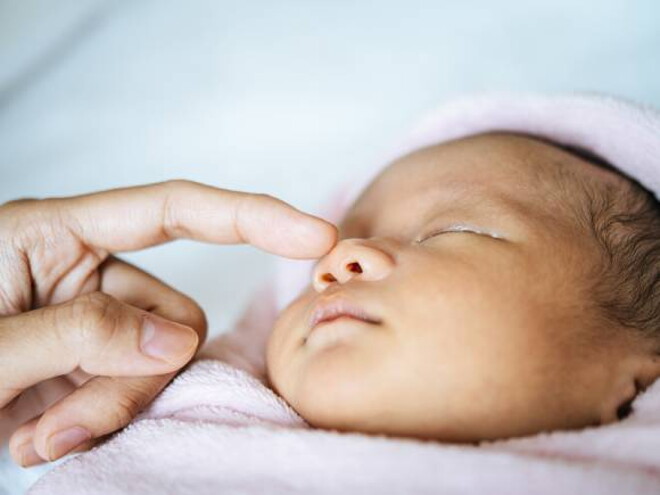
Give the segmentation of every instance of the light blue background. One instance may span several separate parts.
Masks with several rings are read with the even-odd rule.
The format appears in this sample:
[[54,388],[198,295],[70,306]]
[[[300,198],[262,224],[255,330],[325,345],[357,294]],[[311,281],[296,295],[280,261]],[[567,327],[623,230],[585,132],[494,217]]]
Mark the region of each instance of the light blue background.
[[[482,90],[605,91],[660,106],[660,3],[656,1],[415,1],[266,1],[106,1],[100,0],[18,1],[0,0],[0,202],[14,198],[66,195],[173,178],[189,178],[223,187],[274,194],[301,208],[315,211],[329,191],[359,167],[375,161],[422,113],[453,96]],[[213,334],[230,326],[253,287],[270,271],[271,259],[249,247],[219,247],[181,242],[126,256],[197,299],[207,311]],[[0,492],[20,491],[39,470],[22,471],[24,478],[0,464]]]

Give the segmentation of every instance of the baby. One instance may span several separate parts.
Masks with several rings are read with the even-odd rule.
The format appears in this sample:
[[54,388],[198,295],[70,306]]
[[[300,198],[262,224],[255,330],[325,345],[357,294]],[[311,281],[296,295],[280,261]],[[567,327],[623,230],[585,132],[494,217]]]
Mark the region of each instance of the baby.
[[650,192],[597,157],[523,134],[490,131],[416,150],[386,167],[358,197],[339,225],[340,242],[315,265],[309,287],[281,312],[269,338],[266,359],[269,385],[314,427],[461,442],[473,442],[609,423],[629,415],[633,399],[660,375],[660,205]]
[[[450,493],[573,493],[658,493],[658,450],[652,443],[660,431],[658,383],[634,406],[637,410],[626,424],[547,435],[532,434],[612,423],[631,414],[634,398],[660,376],[660,168],[660,113],[604,96],[517,96],[469,99],[444,106],[403,142],[387,167],[360,171],[322,215],[339,226],[339,241],[327,255],[313,262],[279,261],[281,270],[255,296],[237,325],[207,344],[190,367],[180,374],[130,426],[99,446],[50,472],[30,493],[36,495],[92,493],[146,493],[262,493]],[[429,443],[337,433],[332,430],[433,440]],[[495,439],[528,436],[520,441],[489,443]],[[479,444],[448,447],[445,443]]]

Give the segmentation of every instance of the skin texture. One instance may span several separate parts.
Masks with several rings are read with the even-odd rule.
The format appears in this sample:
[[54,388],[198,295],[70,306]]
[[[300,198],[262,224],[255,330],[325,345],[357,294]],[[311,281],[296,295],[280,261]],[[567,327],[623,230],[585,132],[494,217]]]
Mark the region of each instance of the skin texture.
[[[417,151],[394,162],[380,174],[354,203],[339,226],[339,243],[316,264],[309,287],[280,314],[268,343],[267,360],[270,384],[310,425],[340,430],[435,439],[454,442],[473,442],[616,422],[618,409],[657,378],[660,366],[652,345],[629,330],[600,326],[584,290],[586,277],[592,276],[599,251],[580,217],[579,189],[562,180],[572,174],[573,182],[598,183],[625,179],[548,143],[522,136],[496,132],[445,143]],[[309,319],[318,303],[347,300],[381,322],[377,325],[343,318],[316,327],[311,339]]]

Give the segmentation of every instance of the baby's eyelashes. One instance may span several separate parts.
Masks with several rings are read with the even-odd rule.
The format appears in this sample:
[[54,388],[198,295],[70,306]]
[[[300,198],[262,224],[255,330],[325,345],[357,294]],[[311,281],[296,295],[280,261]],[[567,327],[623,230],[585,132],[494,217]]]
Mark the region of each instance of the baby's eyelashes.
[[429,239],[445,233],[470,233],[487,236],[498,239],[503,239],[504,237],[498,233],[490,230],[480,228],[462,224],[451,224],[451,225],[429,232],[431,233],[426,234],[415,240],[415,243],[419,244]]

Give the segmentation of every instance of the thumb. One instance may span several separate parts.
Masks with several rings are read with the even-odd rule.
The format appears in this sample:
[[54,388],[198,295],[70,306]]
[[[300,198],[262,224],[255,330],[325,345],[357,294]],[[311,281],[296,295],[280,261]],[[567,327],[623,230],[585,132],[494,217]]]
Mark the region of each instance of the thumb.
[[0,382],[3,386],[0,390],[0,409],[25,389],[46,379],[69,373],[77,368],[94,375],[119,376],[139,376],[164,374],[181,368],[193,357],[199,342],[198,335],[193,329],[124,303],[102,292],[93,292],[61,304],[51,306],[9,317],[0,318]]

